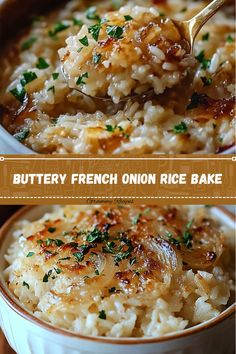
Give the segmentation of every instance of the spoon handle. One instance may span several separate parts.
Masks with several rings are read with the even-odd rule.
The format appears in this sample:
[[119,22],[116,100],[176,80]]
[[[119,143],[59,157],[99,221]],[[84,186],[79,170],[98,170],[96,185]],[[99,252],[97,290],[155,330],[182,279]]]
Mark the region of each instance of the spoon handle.
[[200,12],[190,20],[188,22],[187,20],[190,34],[191,42],[191,48],[195,38],[205,23],[217,12],[219,8],[227,2],[227,0],[214,0]]

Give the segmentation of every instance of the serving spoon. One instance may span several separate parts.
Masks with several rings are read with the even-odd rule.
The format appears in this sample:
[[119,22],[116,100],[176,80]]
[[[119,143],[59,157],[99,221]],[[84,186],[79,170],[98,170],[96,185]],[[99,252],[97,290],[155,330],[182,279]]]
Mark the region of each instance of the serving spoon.
[[[197,35],[202,28],[211,17],[229,0],[213,0],[210,4],[192,18],[190,20],[184,21],[175,20],[171,20],[177,28],[181,36],[183,41],[187,44],[186,47],[187,54],[192,54],[195,40]],[[155,92],[151,89],[141,94],[135,94],[135,93],[120,99],[120,103],[131,99],[136,99],[143,98],[150,95],[150,93]],[[105,96],[104,97],[100,96],[91,96],[86,94],[78,88],[72,88],[78,91],[84,95],[94,99],[105,101],[112,101],[111,97]],[[64,70],[63,66],[61,66],[62,73],[67,83],[68,83],[69,79],[67,75]]]

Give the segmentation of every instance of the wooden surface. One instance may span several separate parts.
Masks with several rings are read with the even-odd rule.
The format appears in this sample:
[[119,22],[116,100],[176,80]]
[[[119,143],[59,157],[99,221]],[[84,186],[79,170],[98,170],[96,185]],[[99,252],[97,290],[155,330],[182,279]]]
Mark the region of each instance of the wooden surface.
[[2,332],[0,330],[0,354],[15,354],[15,352],[11,349],[6,340]]

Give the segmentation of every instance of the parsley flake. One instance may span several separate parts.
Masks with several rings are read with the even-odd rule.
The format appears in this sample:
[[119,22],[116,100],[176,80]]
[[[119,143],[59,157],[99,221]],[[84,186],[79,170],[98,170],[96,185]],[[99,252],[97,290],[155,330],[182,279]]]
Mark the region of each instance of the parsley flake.
[[108,234],[107,232],[103,232],[101,231],[96,228],[95,229],[89,232],[86,238],[86,239],[89,243],[96,242],[94,241],[98,242],[102,242],[108,240]]
[[88,29],[89,32],[92,36],[95,41],[98,41],[99,36],[101,28],[101,24],[97,24],[90,26]]
[[56,35],[60,32],[65,30],[69,28],[70,26],[61,22],[57,22],[54,26],[54,28],[48,32],[48,35],[53,38],[54,36],[54,39]]
[[29,252],[26,257],[31,257],[36,253],[33,252]]
[[56,229],[55,227],[49,227],[48,230],[48,232],[53,233],[57,230]]
[[200,64],[201,62],[201,69],[205,70],[209,68],[211,61],[210,59],[206,59],[205,56],[205,52],[203,49],[196,57],[196,58],[199,62]]
[[89,46],[88,38],[89,37],[85,36],[79,40],[81,44],[82,44],[87,47]]
[[226,39],[226,42],[229,43],[233,43],[233,41],[234,41],[232,36],[230,35],[228,35]]
[[179,134],[183,134],[187,133],[188,128],[185,122],[182,121],[180,124],[174,126],[174,130],[173,128],[174,133]]
[[27,284],[24,280],[22,284],[22,285],[28,288],[29,289],[30,288],[28,282]]
[[166,235],[168,239],[169,242],[174,245],[178,247],[180,245],[180,241],[173,237],[173,236],[171,232],[167,232]]
[[117,26],[107,26],[107,27],[106,31],[109,36],[113,38],[119,40],[117,39],[122,39],[123,37],[123,31],[124,33],[123,27]]
[[37,37],[32,37],[26,40],[26,41],[22,43],[21,49],[24,50],[30,49],[35,42],[37,41]]
[[86,84],[86,81],[85,83],[84,78],[88,78],[89,76],[88,72],[87,72],[83,74],[77,79],[76,84],[79,85]]
[[205,33],[202,37],[202,41],[208,41],[210,36],[209,32]]
[[28,72],[24,72],[23,75],[23,80],[22,78],[20,82],[23,87],[27,84],[35,80],[36,78],[37,80],[37,76],[36,73],[31,71],[26,71]]
[[134,20],[132,19],[134,18],[129,15],[125,15],[124,17],[126,21],[129,21]]
[[99,318],[105,320],[106,320],[107,316],[106,318],[106,314],[104,310],[103,310],[99,311],[98,319]]
[[83,21],[79,19],[73,18],[72,21],[73,19],[73,24],[76,26],[82,27],[84,23],[83,22]]
[[41,70],[44,69],[48,68],[49,66],[49,65],[44,58],[40,57],[38,59],[38,63],[37,61],[36,67]]
[[54,80],[58,79],[59,75],[59,73],[53,73],[52,76],[53,80]]
[[24,101],[26,96],[26,92],[23,86],[22,88],[22,85],[17,85],[17,87],[11,90],[10,91],[10,92],[19,102],[23,104]]

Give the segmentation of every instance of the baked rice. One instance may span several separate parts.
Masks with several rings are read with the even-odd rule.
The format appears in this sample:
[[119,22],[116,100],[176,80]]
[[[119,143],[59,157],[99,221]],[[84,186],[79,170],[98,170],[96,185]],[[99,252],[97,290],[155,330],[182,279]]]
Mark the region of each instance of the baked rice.
[[99,336],[122,337],[157,337],[187,328],[214,318],[230,304],[230,295],[233,299],[234,255],[234,237],[232,232],[213,218],[209,207],[165,206],[74,206],[56,207],[53,212],[45,214],[41,219],[31,222],[24,220],[15,225],[14,241],[9,248],[5,257],[9,265],[4,272],[10,290],[29,311],[39,318],[61,328],[82,334]]

